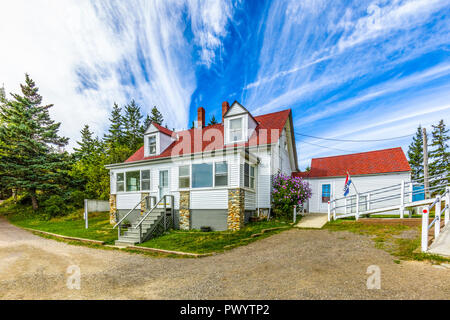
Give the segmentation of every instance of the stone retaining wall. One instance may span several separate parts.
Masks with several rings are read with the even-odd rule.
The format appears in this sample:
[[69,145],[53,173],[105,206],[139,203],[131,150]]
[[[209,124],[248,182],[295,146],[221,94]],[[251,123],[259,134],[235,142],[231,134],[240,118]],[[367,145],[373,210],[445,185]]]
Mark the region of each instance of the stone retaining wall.
[[240,188],[234,189],[228,189],[228,215],[227,220],[228,230],[235,230],[233,231],[240,230],[244,226],[245,214],[245,204],[244,202],[245,198],[245,194],[244,190]]

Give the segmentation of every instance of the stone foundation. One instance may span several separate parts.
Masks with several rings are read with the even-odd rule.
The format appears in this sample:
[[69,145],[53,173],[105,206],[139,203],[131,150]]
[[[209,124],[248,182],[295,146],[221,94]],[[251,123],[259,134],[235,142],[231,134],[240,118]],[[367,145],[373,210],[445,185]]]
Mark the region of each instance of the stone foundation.
[[141,216],[148,210],[151,208],[147,208],[147,201],[142,201],[146,196],[149,196],[149,193],[141,193],[141,198],[140,211]]
[[244,202],[245,198],[245,191],[240,188],[235,189],[228,189],[228,213],[227,222],[228,230],[236,231],[241,229],[244,225],[245,215],[245,206]]
[[189,230],[190,228],[190,191],[180,191],[180,195],[179,214],[179,225],[180,229],[185,230]]
[[110,222],[111,224],[115,224],[116,222],[115,211],[116,213],[117,207],[117,196],[114,194],[110,194],[109,205],[110,203]]

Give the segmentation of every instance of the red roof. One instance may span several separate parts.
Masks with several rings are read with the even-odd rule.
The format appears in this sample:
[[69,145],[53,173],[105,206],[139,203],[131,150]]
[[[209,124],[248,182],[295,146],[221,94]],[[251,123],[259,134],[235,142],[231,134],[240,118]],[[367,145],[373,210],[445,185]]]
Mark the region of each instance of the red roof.
[[311,159],[311,170],[308,172],[294,172],[293,176],[314,178],[317,177],[328,177],[345,176],[348,170],[350,175],[355,175],[374,174],[396,172],[406,172],[412,170],[402,149],[400,147],[395,148],[359,153],[337,156],[318,158]]
[[[171,136],[175,138],[178,134],[178,140],[174,142],[160,154],[155,156],[144,157],[144,147],[141,147],[138,151],[125,161],[126,163],[138,161],[162,158],[184,155],[206,151],[219,150],[236,146],[252,146],[268,144],[277,142],[286,123],[291,113],[290,109],[254,117],[258,124],[249,141],[245,143],[225,145],[223,140],[224,136],[224,129],[223,124],[218,124],[212,125],[202,128],[196,128],[177,132],[173,132],[160,126],[156,127],[164,133],[167,133],[162,130],[169,131]],[[197,139],[202,135],[204,139]]]
[[155,123],[152,123],[159,131],[166,134],[167,135],[171,136],[173,132],[173,131],[170,130],[158,124],[159,123],[153,122]]

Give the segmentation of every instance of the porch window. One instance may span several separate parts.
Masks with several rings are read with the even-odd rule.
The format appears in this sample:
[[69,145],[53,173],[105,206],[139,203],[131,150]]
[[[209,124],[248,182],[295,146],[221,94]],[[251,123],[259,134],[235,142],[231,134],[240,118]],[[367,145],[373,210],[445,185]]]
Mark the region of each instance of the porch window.
[[244,165],[244,187],[253,188],[254,188],[255,184],[255,167],[246,162]]
[[213,183],[213,169],[212,164],[208,163],[203,163],[201,164],[193,164],[192,167],[192,188],[212,187]]
[[156,153],[156,137],[155,135],[148,137],[149,153],[151,155],[157,154]]
[[230,120],[230,128],[229,132],[230,136],[230,140],[231,142],[236,141],[241,141],[242,139],[242,118],[237,118],[239,119],[234,119]]
[[146,191],[150,190],[150,170],[144,170],[142,171],[141,172],[141,190],[145,190]]
[[215,186],[227,186],[228,184],[228,169],[227,162],[218,162],[216,163],[215,164]]
[[179,169],[179,188],[189,188],[190,186],[190,166],[188,165],[184,165],[186,166],[180,166]]
[[126,190],[127,192],[140,191],[140,171],[129,171],[131,172],[126,172]]
[[322,187],[322,203],[328,203],[326,202],[330,201],[331,189],[331,185],[329,184],[323,184]]
[[116,192],[123,192],[125,190],[124,185],[124,173],[117,173],[116,178]]

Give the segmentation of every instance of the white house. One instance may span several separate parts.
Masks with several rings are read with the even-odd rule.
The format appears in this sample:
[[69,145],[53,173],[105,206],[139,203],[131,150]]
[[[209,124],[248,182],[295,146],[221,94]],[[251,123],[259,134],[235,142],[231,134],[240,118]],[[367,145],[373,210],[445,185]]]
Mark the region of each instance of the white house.
[[[144,197],[149,195],[160,199],[164,195],[174,195],[174,206],[179,227],[183,229],[198,228],[202,226],[209,226],[216,230],[239,229],[250,215],[256,212],[268,212],[271,205],[271,177],[279,171],[289,175],[298,170],[296,149],[291,109],[255,117],[237,101],[230,106],[225,101],[222,105],[222,123],[205,126],[205,109],[198,108],[198,127],[193,129],[173,132],[155,123],[151,124],[144,134],[144,146],[123,163],[109,165],[111,186],[110,197],[111,213],[117,212],[119,217],[134,208]],[[142,212],[138,206],[129,216],[130,220],[136,220]]]
[[[356,211],[356,189],[360,196],[359,203],[360,211],[365,211],[370,204],[370,210],[398,204],[398,200],[394,195],[399,195],[402,181],[411,182],[410,167],[406,157],[401,148],[388,149],[330,157],[316,158],[311,160],[310,172],[293,172],[294,176],[301,177],[310,183],[312,195],[307,204],[308,211],[312,213],[324,213],[328,211],[328,200],[341,198],[336,204],[338,213],[350,213]],[[344,200],[344,187],[347,171],[350,175],[352,182],[349,195]],[[412,193],[405,189],[405,194],[412,198]],[[390,188],[377,191],[373,190],[390,187]],[[366,201],[371,197],[371,202]]]

